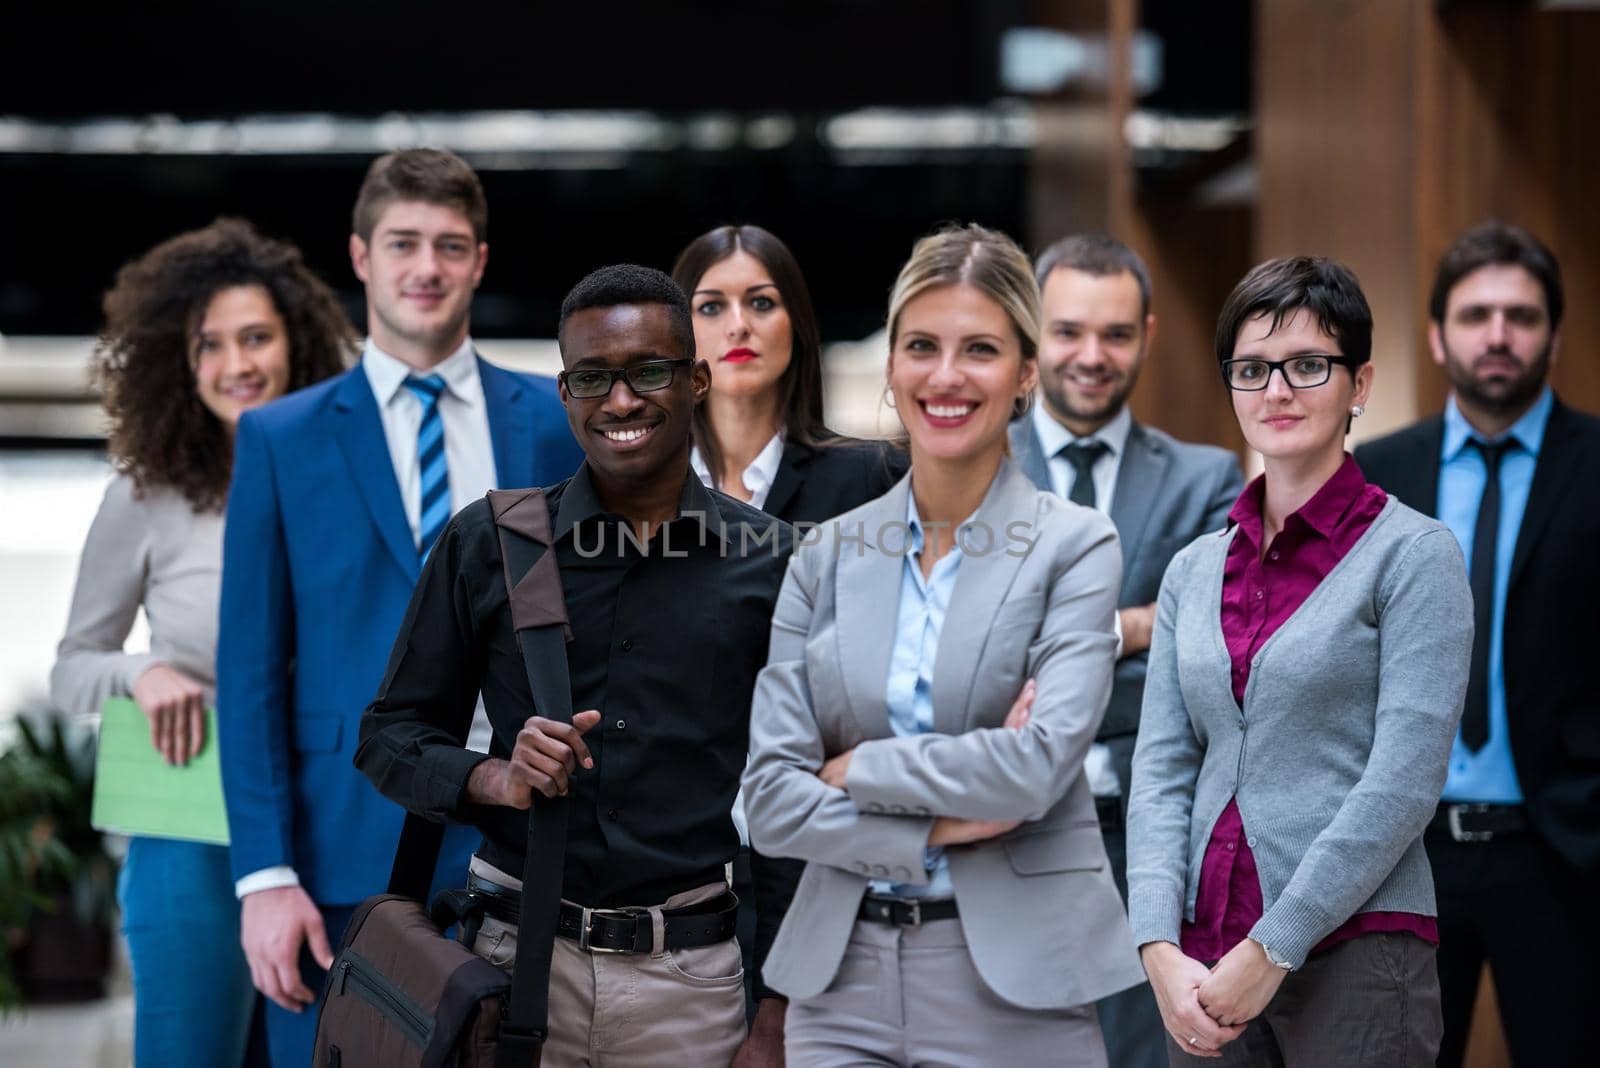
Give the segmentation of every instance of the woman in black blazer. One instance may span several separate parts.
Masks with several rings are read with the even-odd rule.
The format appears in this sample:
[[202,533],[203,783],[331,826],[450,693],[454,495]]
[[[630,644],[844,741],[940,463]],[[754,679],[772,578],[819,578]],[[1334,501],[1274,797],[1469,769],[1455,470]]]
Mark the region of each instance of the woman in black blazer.
[[820,334],[804,278],[791,252],[776,236],[758,226],[721,226],[696,238],[681,253],[671,274],[689,296],[693,310],[697,354],[712,366],[711,395],[695,412],[693,466],[708,485],[748,502],[787,522],[818,523],[881,495],[904,474],[909,460],[894,445],[839,436],[823,426]]
[[[828,430],[823,423],[820,333],[804,278],[792,253],[779,238],[757,225],[721,226],[696,238],[679,255],[671,276],[691,299],[697,355],[713,367],[710,396],[694,412],[692,466],[708,486],[733,495],[789,523],[821,523],[883,494],[905,474],[910,460],[895,444],[849,438]],[[771,994],[757,981],[755,900],[741,795],[734,812],[743,845],[734,869],[734,889],[741,901],[737,933],[743,949],[749,1014],[753,1020],[757,994]],[[802,862],[774,860],[763,869],[784,881],[790,897],[804,868]]]

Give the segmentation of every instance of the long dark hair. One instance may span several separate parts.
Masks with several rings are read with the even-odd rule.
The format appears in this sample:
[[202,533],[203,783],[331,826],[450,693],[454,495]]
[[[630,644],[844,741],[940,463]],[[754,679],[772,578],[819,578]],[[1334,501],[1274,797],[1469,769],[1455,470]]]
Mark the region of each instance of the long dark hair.
[[198,397],[190,355],[190,336],[215,293],[236,286],[260,285],[268,292],[286,327],[290,363],[289,390],[299,389],[342,371],[355,350],[355,333],[331,290],[305,265],[295,245],[263,237],[244,220],[224,218],[168,240],[121,268],[103,302],[105,323],[95,349],[92,378],[102,391],[111,424],[108,450],[118,469],[131,476],[140,492],[152,485],[170,485],[199,512],[220,510],[225,502],[232,467],[232,444],[226,428]]
[[[766,267],[778,289],[790,319],[792,333],[790,364],[778,382],[779,404],[786,440],[815,448],[833,437],[824,427],[820,332],[804,277],[791,251],[777,236],[756,225],[727,225],[715,228],[692,241],[678,257],[670,275],[693,303],[693,291],[710,267],[742,250]],[[720,482],[722,455],[710,421],[708,404],[696,407],[692,421],[694,441],[716,482]]]

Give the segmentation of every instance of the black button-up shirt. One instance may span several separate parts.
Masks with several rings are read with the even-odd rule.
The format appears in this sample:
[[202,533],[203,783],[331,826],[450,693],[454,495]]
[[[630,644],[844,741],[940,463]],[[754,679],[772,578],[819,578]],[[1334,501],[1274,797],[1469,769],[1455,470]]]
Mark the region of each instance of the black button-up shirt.
[[[567,647],[573,710],[598,709],[603,719],[584,736],[596,765],[573,775],[563,896],[591,907],[656,904],[678,892],[721,880],[740,845],[730,814],[748,750],[748,727],[754,681],[766,658],[771,616],[792,547],[792,528],[732,498],[708,490],[687,471],[677,516],[642,546],[621,518],[604,512],[585,468],[548,492],[554,545],[572,638]],[[445,529],[423,569],[376,700],[364,715],[355,762],[386,796],[426,817],[472,823],[484,832],[483,859],[508,873],[521,873],[527,838],[527,813],[509,807],[471,805],[464,794],[468,775],[485,756],[462,748],[480,688],[493,732],[490,756],[507,758],[521,727],[535,711],[512,621],[496,527],[486,500],[464,508]],[[757,960],[763,959],[788,903],[758,892]]]

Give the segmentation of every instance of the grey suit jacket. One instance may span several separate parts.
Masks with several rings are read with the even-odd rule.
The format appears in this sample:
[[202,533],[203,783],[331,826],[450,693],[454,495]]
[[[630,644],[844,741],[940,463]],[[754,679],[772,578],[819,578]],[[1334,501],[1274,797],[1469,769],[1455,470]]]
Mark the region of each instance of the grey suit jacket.
[[[982,554],[978,530],[963,558],[940,639],[933,683],[935,734],[895,738],[889,724],[885,693],[896,629],[909,476],[885,495],[823,526],[820,540],[801,549],[791,563],[774,615],[769,662],[756,683],[751,724],[752,757],[743,780],[752,845],[766,854],[801,858],[808,864],[763,973],[768,985],[793,997],[815,996],[832,983],[870,879],[925,882],[924,849],[934,816],[1027,821],[1003,837],[946,850],[965,937],[979,974],[998,995],[1021,1007],[1047,1009],[1083,1004],[1142,981],[1143,975],[1108,864],[1082,765],[1110,691],[1120,556],[1113,526],[1101,515],[1036,490],[1011,462],[1005,462],[974,518],[995,534],[993,550]],[[1039,681],[1031,722],[1019,732],[1001,725],[1022,683],[1029,676]],[[844,791],[815,777],[825,758],[855,747]]]
[[[1224,527],[1227,515],[1244,485],[1238,458],[1231,452],[1214,446],[1181,442],[1162,431],[1133,422],[1117,477],[1110,515],[1121,541],[1124,565],[1118,608],[1154,604],[1165,572],[1175,554],[1200,535]],[[1147,667],[1147,652],[1139,652],[1117,661],[1111,699],[1097,739],[1111,743],[1124,797],[1128,794],[1133,743],[1138,727]],[[1030,419],[1014,422],[1010,431],[1012,451],[1018,465],[1041,490],[1053,489],[1046,460]]]

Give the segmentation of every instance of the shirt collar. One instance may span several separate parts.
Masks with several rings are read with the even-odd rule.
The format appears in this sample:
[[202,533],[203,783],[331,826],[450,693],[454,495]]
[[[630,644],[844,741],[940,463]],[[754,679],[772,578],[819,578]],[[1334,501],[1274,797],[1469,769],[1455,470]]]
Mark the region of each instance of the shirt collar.
[[[785,443],[784,431],[780,429],[748,466],[741,477],[745,490],[753,496],[771,488],[782,460]],[[712,475],[698,446],[691,448],[690,463],[693,471],[705,485],[709,486],[713,483]]]
[[1056,456],[1062,448],[1079,441],[1098,441],[1106,445],[1112,455],[1121,457],[1131,431],[1132,419],[1130,410],[1125,406],[1106,424],[1091,434],[1080,438],[1057,421],[1041,402],[1033,405],[1032,416],[1034,428],[1044,454],[1048,459]]
[[[924,537],[922,525],[915,501],[915,494],[908,485],[906,516],[905,521],[910,531],[910,555],[916,555],[921,553],[924,543]],[[951,545],[950,554],[958,553],[960,546],[960,534],[968,530],[973,524],[978,513],[975,511],[958,525],[956,538]]]
[[[426,373],[437,374],[444,380],[447,390],[459,400],[475,407],[483,399],[482,385],[477,372],[475,349],[469,335],[453,353]],[[360,362],[383,406],[389,404],[402,389],[405,379],[420,372],[379,348],[369,336],[364,345]]]
[[[1554,402],[1553,392],[1547,384],[1531,407],[1498,440],[1513,437],[1525,451],[1537,458]],[[1442,462],[1453,461],[1467,445],[1469,439],[1481,436],[1460,410],[1453,393],[1445,405],[1441,457]]]
[[[557,504],[553,527],[553,540],[561,540],[579,523],[592,518],[618,518],[604,508],[593,485],[589,466],[586,461],[568,482]],[[725,546],[730,541],[725,521],[714,497],[692,470],[686,472],[674,522],[690,518],[703,532],[712,531]]]
[[[1325,538],[1331,538],[1345,515],[1360,499],[1368,483],[1352,455],[1346,453],[1340,467],[1302,506],[1285,519],[1285,526],[1295,518]],[[1249,483],[1236,501],[1228,516],[1230,524],[1237,524],[1253,544],[1260,545],[1263,527],[1262,514],[1264,499],[1265,475],[1260,475]]]

